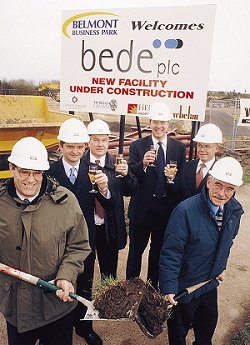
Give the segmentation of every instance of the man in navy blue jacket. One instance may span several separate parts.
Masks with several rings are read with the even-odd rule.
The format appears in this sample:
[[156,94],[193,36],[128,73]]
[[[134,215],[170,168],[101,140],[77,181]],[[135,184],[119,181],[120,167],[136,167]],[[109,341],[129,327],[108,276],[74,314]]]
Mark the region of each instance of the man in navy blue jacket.
[[[195,336],[195,345],[211,345],[212,337],[216,327],[218,315],[217,300],[217,288],[225,270],[233,241],[238,231],[243,210],[240,204],[234,197],[235,190],[242,184],[243,171],[241,166],[234,158],[226,157],[217,161],[210,172],[206,185],[200,193],[180,203],[173,212],[167,227],[160,257],[160,288],[165,297],[171,304],[175,305],[173,315],[168,321],[169,345],[186,345],[185,339],[192,322]],[[181,299],[178,304],[174,299],[175,295],[182,292],[186,288],[211,279],[210,283]]]

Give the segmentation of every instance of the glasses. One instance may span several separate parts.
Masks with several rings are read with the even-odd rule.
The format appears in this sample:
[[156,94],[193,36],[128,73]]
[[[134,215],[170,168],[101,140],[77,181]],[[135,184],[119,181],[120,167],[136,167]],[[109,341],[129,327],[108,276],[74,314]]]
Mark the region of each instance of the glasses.
[[214,184],[214,188],[216,192],[220,192],[224,191],[224,194],[228,196],[233,194],[235,192],[236,188],[230,187],[225,187],[221,184],[216,182]]
[[32,170],[28,170],[16,167],[15,168],[18,172],[20,177],[24,179],[30,177],[28,176],[33,175],[34,178],[37,179],[41,178],[42,174],[43,176],[43,171]]
[[215,147],[216,145],[203,144],[199,144],[198,142],[197,147],[197,148],[202,149],[209,150]]

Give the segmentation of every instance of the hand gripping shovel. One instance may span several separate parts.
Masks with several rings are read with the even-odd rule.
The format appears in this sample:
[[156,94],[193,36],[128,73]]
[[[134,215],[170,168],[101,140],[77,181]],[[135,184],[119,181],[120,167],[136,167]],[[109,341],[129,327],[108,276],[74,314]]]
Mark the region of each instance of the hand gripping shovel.
[[[40,287],[47,290],[54,291],[60,290],[60,288],[53,284],[43,280],[30,274],[26,273],[10,267],[1,263],[0,264],[0,272],[1,272],[14,277],[21,280],[28,282],[32,284]],[[73,293],[69,293],[69,296],[73,299],[83,304],[87,307],[87,311],[85,315],[84,320],[100,320],[99,314],[98,310],[95,309],[93,305],[93,301],[90,301],[80,296]]]

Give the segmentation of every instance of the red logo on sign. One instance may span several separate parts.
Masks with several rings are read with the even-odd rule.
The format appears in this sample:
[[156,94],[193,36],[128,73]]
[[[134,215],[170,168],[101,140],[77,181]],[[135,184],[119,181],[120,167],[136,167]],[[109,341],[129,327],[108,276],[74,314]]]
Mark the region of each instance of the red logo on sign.
[[128,104],[127,113],[132,114],[137,114],[137,110],[138,104]]

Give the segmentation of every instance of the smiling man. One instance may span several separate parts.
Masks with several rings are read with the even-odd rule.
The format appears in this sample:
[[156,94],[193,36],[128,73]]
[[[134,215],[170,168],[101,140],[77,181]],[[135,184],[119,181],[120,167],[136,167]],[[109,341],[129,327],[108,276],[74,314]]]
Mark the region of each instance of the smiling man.
[[[127,279],[139,276],[141,271],[141,263],[143,253],[147,246],[148,242],[151,237],[148,265],[148,272],[147,279],[151,280],[153,286],[158,289],[159,259],[159,255],[167,223],[171,213],[176,204],[177,196],[175,192],[178,185],[179,173],[185,161],[185,145],[179,141],[167,136],[168,125],[169,121],[172,117],[169,107],[163,102],[157,102],[151,106],[149,114],[150,126],[152,134],[133,142],[130,147],[129,166],[132,173],[137,177],[139,186],[136,195],[131,197],[128,214],[130,220],[129,229],[129,233],[130,243],[126,275]],[[167,176],[164,172],[165,166],[172,160],[176,161],[178,170],[177,174],[174,180],[174,184],[167,184]]]
[[87,226],[77,200],[73,194],[50,179],[43,173],[49,168],[48,155],[46,149],[40,141],[32,137],[28,137],[20,140],[15,144],[8,160],[12,178],[6,180],[0,184],[0,262],[38,276],[47,281],[54,280],[56,285],[62,290],[57,291],[56,296],[26,282],[20,282],[0,272],[0,310],[7,320],[8,345],[28,344],[35,344],[38,339],[45,344],[71,345],[73,328],[75,303],[68,296],[69,292],[75,292],[76,278],[83,270],[83,263],[90,252],[88,237]]
[[[175,306],[173,310],[173,315],[168,321],[169,345],[186,345],[185,339],[191,323],[193,325],[195,340],[194,345],[211,345],[218,318],[217,293],[217,287],[223,278],[223,273],[226,268],[231,247],[238,232],[241,217],[243,213],[242,207],[234,197],[235,191],[242,183],[243,171],[241,166],[234,158],[226,157],[215,162],[209,173],[206,185],[200,193],[180,203],[173,212],[169,221],[166,231],[160,257],[160,288],[166,299]],[[189,287],[208,280],[212,280],[209,284],[180,299],[178,303],[174,300],[175,295],[179,294]]]
[[202,188],[206,185],[209,170],[212,168],[216,160],[216,156],[220,150],[220,146],[219,146],[222,142],[222,133],[219,127],[213,124],[204,124],[198,131],[193,141],[196,142],[197,152],[198,159],[192,160],[186,162],[182,169],[181,173],[180,186],[180,191],[179,191],[181,200],[185,199],[201,192]]

